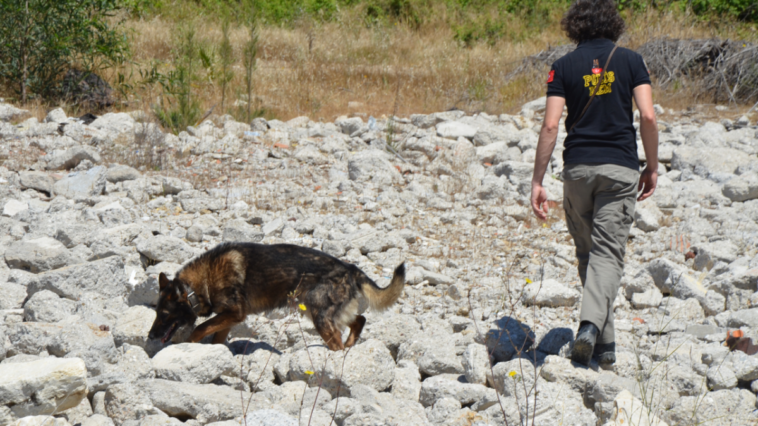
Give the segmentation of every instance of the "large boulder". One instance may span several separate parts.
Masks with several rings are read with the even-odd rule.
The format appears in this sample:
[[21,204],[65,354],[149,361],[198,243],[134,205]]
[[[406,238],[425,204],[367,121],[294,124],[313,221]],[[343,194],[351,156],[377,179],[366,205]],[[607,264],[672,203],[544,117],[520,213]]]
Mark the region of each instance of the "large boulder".
[[92,127],[103,131],[112,138],[116,138],[120,134],[128,133],[133,131],[135,127],[135,120],[129,113],[106,113],[98,118],[89,125]]
[[535,371],[534,366],[530,360],[523,358],[514,358],[513,360],[496,364],[493,368],[492,373],[492,385],[498,392],[508,397],[515,397],[522,401],[526,395],[524,392],[529,393],[533,387],[535,382]]
[[489,355],[486,346],[476,343],[470,343],[467,347],[462,356],[462,362],[464,369],[464,374],[468,383],[486,385],[487,381],[487,376],[490,375],[490,367]]
[[16,418],[39,415],[49,415],[75,407],[87,396],[87,370],[83,360],[76,358],[46,358],[34,361],[0,364],[0,406],[7,406]]
[[360,117],[354,117],[350,118],[344,117],[340,117],[335,121],[335,125],[339,127],[342,132],[347,135],[351,135],[362,128],[364,124]]
[[148,339],[148,335],[156,316],[155,311],[145,306],[137,305],[139,306],[132,306],[120,315],[112,330],[113,337],[116,345],[120,346],[124,344],[128,344],[140,347],[151,353],[157,352],[158,346],[158,342],[152,342]]
[[24,318],[26,321],[43,322],[58,322],[70,316],[75,312],[76,306],[76,302],[60,297],[56,294],[48,290],[43,290],[34,294],[24,305]]
[[400,178],[400,173],[390,162],[386,153],[378,150],[368,149],[357,153],[351,156],[348,162],[348,166],[349,178],[354,181],[373,181],[379,185],[391,184],[396,180]]
[[390,351],[393,357],[397,357],[399,346],[421,331],[421,325],[416,317],[412,315],[401,314],[397,314],[386,317],[374,322],[368,321],[362,334],[361,340],[376,339],[382,342]]
[[7,356],[12,356],[20,354],[29,354],[34,355],[47,350],[63,331],[63,326],[59,324],[28,322],[17,322],[9,325],[5,331],[5,334],[10,345]]
[[226,346],[218,344],[210,345],[194,343],[184,343],[167,347],[156,354],[153,358],[152,363],[157,377],[162,379],[199,384],[210,383],[222,375],[233,373],[236,365],[232,353]]
[[54,185],[54,192],[59,195],[62,195],[70,199],[91,197],[103,194],[106,184],[105,173],[106,169],[102,166],[98,166],[82,172],[74,172],[59,180]]
[[[99,375],[90,378],[88,382],[90,395],[108,390],[112,385],[120,383],[138,383],[143,380],[148,380],[155,379],[155,375],[149,355],[141,347],[124,344],[115,350],[115,354],[110,363],[106,364]],[[93,399],[93,406],[99,402]],[[98,411],[96,406],[95,412],[105,412],[103,411]]]
[[708,177],[714,174],[734,174],[738,167],[748,164],[756,159],[748,156],[742,151],[726,148],[679,147],[673,151],[671,164],[673,170],[689,170],[702,177]]
[[68,170],[74,168],[83,160],[88,160],[95,164],[99,163],[101,160],[99,153],[93,148],[86,146],[75,146],[63,151],[55,151],[45,156],[46,166],[47,170]]
[[44,172],[38,171],[19,172],[19,182],[22,188],[28,188],[43,192],[49,195],[52,194],[54,182],[53,178]]
[[60,332],[51,339],[46,348],[49,353],[58,357],[74,357],[82,359],[85,363],[89,379],[99,375],[107,370],[109,364],[116,362],[118,354],[111,334],[96,324],[83,322],[76,317],[72,317],[57,324],[62,327]]
[[539,98],[526,103],[521,107],[521,115],[525,116],[530,118],[534,116],[534,113],[540,112],[545,110],[547,102],[545,96]]
[[744,382],[752,382],[758,380],[758,357],[753,356],[749,356],[745,353],[735,349],[730,355],[730,359],[734,373],[738,380]]
[[12,426],[71,426],[71,423],[64,418],[52,417],[48,415],[41,415],[39,416],[27,416],[17,420]]
[[421,372],[426,375],[453,374],[462,374],[464,370],[460,360],[456,355],[455,340],[451,334],[441,329],[427,329],[412,336],[399,346],[397,358],[400,360],[411,361],[417,364]]
[[706,424],[710,423],[724,425],[750,424],[757,420],[755,413],[756,395],[746,389],[727,389],[710,392],[704,395],[680,397],[668,410],[663,411],[660,416],[671,425],[698,424]]
[[231,221],[223,228],[222,241],[227,242],[260,242],[264,237],[264,232],[257,229],[242,219],[236,219]]
[[195,253],[191,247],[179,238],[162,235],[157,235],[137,243],[137,250],[142,254],[152,260],[158,262],[162,262],[167,261],[181,264],[193,257]]
[[180,203],[183,210],[189,213],[196,213],[206,211],[214,211],[223,210],[226,206],[225,200],[220,198],[215,198],[204,196],[205,197],[189,198],[180,198]]
[[467,124],[456,121],[448,121],[437,124],[436,128],[438,136],[451,139],[457,139],[460,137],[471,139],[476,135],[477,129]]
[[522,294],[522,302],[526,305],[534,305],[547,307],[570,306],[574,306],[580,298],[579,292],[560,283],[552,279],[548,279],[541,282],[534,282],[527,285]]
[[758,328],[758,308],[753,308],[751,309],[745,309],[735,312],[731,313],[728,320],[727,325],[729,327],[739,328],[744,326],[749,328],[754,329]]
[[714,390],[731,389],[735,388],[738,384],[738,379],[733,371],[729,367],[721,365],[716,366],[711,366],[707,371],[706,376],[708,380],[709,387]]
[[247,414],[243,423],[247,426],[298,426],[298,420],[288,415],[275,410],[266,409],[264,410],[258,410]]
[[13,217],[20,213],[27,211],[29,208],[29,203],[25,201],[21,201],[13,199],[8,199],[5,203],[3,207],[2,216]]
[[695,244],[690,249],[696,254],[693,264],[693,268],[700,271],[704,268],[711,269],[715,263],[720,262],[730,263],[735,261],[740,255],[741,251],[734,243],[728,240],[721,240],[712,242]]
[[12,268],[25,270],[30,272],[37,273],[57,269],[66,265],[72,260],[72,256],[68,249],[58,240],[48,237],[41,237],[34,239],[18,241],[11,244],[5,255],[5,259],[8,265]]
[[742,175],[731,179],[725,183],[722,191],[723,195],[727,197],[733,201],[742,202],[755,199],[758,199],[758,175],[754,173],[746,175]]
[[663,217],[662,213],[655,203],[651,200],[646,200],[637,204],[635,210],[635,214],[636,226],[643,231],[648,232],[652,232],[656,231],[661,227],[660,222]]
[[106,173],[106,179],[108,182],[115,183],[139,179],[142,175],[137,170],[129,166],[123,165],[116,165],[109,168]]
[[454,376],[446,375],[441,375],[430,377],[423,381],[420,394],[419,402],[426,407],[431,406],[440,399],[447,397],[455,399],[464,405],[470,405],[483,399],[489,393],[494,394],[494,390],[480,384],[475,384],[463,383],[457,380]]
[[389,388],[394,378],[395,363],[388,349],[379,340],[369,340],[352,347],[345,358],[330,356],[331,352],[324,348],[309,348],[310,354],[305,349],[295,352],[290,360],[289,379],[294,380],[307,380],[311,386],[317,386],[321,382],[323,387],[333,395],[350,395],[351,388],[356,385],[364,385],[378,391],[383,391]]
[[407,361],[401,361],[395,371],[395,375],[391,386],[392,388],[391,393],[397,398],[418,402],[421,388],[421,377],[417,366],[411,362]]
[[493,173],[497,176],[506,176],[512,184],[517,185],[521,182],[530,181],[533,173],[534,164],[516,161],[505,161],[493,167]]
[[119,426],[129,421],[139,420],[151,414],[154,410],[150,400],[141,388],[130,383],[119,383],[108,387],[104,399],[105,409],[108,416]]
[[9,310],[22,308],[27,296],[27,290],[25,285],[9,282],[0,283],[0,294],[3,294],[0,298],[0,310]]
[[29,114],[28,110],[23,110],[15,107],[9,104],[0,103],[0,121],[4,122],[8,122],[16,119],[21,118]]
[[99,224],[74,222],[65,223],[59,224],[55,233],[54,237],[68,248],[72,248],[79,245],[89,246],[100,234],[96,232]]
[[[431,426],[422,406],[419,402],[400,399],[387,392],[379,392],[366,386],[356,385],[353,390],[353,399],[338,398],[340,412],[343,406],[349,411],[352,407],[353,414],[347,417],[341,425],[345,426],[384,425]],[[324,410],[331,414],[337,406],[336,402],[324,405]],[[342,413],[338,413],[340,417],[346,415]],[[328,420],[323,425],[329,425]]]
[[124,298],[127,294],[127,290],[130,286],[124,270],[123,260],[118,256],[112,256],[107,258],[54,270],[39,274],[30,281],[27,287],[29,295],[44,290],[49,290],[58,295],[73,300],[79,300],[86,293],[94,294],[103,298]]
[[273,403],[262,393],[251,394],[247,392],[236,390],[230,387],[210,384],[201,384],[183,383],[179,385],[173,381],[156,379],[142,382],[140,389],[150,400],[154,406],[170,416],[179,417],[190,417],[199,421],[203,424],[213,422],[233,419],[239,417],[242,411],[241,401],[250,402],[248,409],[252,411],[269,408]]
[[297,148],[294,153],[293,157],[301,162],[313,165],[320,165],[327,164],[329,161],[326,156],[320,153],[318,149],[311,145],[305,145]]
[[507,142],[496,142],[485,146],[481,146],[476,149],[476,155],[479,162],[494,165],[507,161],[520,161],[522,153],[518,147],[513,147],[508,145]]

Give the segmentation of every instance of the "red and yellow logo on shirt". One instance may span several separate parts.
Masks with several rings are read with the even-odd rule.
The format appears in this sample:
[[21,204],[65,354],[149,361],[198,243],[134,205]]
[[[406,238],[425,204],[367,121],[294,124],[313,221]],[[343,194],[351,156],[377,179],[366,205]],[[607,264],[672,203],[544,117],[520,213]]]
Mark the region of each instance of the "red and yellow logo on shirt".
[[[597,90],[596,95],[601,95],[612,92],[611,85],[615,80],[615,74],[613,71],[609,71],[604,74],[604,76],[596,58],[593,62],[593,66],[591,70],[592,74],[583,76],[584,82],[584,87],[588,87],[590,96],[591,96],[596,87],[600,82],[600,86]],[[602,75],[602,83],[600,81]]]

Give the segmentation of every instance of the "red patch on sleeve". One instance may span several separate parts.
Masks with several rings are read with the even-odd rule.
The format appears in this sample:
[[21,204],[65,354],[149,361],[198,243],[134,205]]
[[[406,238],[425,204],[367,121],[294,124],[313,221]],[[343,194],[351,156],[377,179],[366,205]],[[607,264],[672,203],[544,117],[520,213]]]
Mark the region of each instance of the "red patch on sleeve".
[[547,82],[548,84],[552,82],[553,82],[554,78],[555,70],[551,70],[549,73],[549,78],[548,76]]

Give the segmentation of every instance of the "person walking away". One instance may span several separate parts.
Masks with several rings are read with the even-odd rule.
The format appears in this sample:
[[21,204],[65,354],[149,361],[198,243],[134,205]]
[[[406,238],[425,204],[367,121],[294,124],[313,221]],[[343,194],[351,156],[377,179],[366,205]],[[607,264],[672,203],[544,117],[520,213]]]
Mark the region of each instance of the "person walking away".
[[[576,0],[570,7],[561,21],[562,28],[570,39],[578,44],[576,50],[559,59],[553,64],[548,76],[546,110],[539,138],[532,182],[531,205],[536,216],[545,221],[548,212],[546,192],[542,184],[556,141],[560,119],[565,105],[568,113],[565,124],[568,133],[564,143],[563,161],[564,205],[567,226],[575,244],[579,275],[584,288],[579,327],[571,354],[572,361],[588,365],[595,354],[600,364],[615,364],[615,345],[613,307],[623,272],[625,248],[634,215],[635,203],[651,196],[657,187],[658,135],[648,68],[637,52],[614,45],[626,28],[613,0]],[[640,175],[633,115],[632,98],[640,111],[640,134],[646,157],[646,166]]]

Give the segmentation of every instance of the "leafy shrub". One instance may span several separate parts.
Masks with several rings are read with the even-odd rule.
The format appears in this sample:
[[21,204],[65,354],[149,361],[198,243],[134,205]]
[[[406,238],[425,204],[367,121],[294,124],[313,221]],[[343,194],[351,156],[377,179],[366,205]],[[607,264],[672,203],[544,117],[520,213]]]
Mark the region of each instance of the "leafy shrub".
[[127,50],[126,40],[122,33],[112,27],[112,17],[120,8],[119,0],[1,0],[0,5],[0,78],[20,94],[24,103],[31,94],[49,98],[61,95],[61,78],[67,70],[78,67],[90,72],[124,60]]
[[695,14],[700,15],[725,14],[733,16],[743,20],[754,21],[758,21],[758,3],[754,0],[692,0],[688,2],[679,2],[683,7],[689,4]]
[[221,70],[218,80],[221,91],[221,111],[226,111],[225,106],[225,102],[227,91],[227,87],[234,77],[233,65],[235,60],[233,48],[229,38],[230,25],[228,21],[222,23],[222,40],[219,49],[219,55]]
[[158,75],[158,81],[162,86],[164,95],[163,100],[163,105],[158,105],[155,110],[155,114],[163,126],[177,132],[184,130],[188,126],[193,124],[200,118],[201,112],[200,101],[192,94],[192,86],[197,80],[198,67],[202,65],[201,54],[202,50],[197,41],[194,30],[190,28],[185,28],[180,36],[178,46],[175,52],[175,68],[165,76]]

